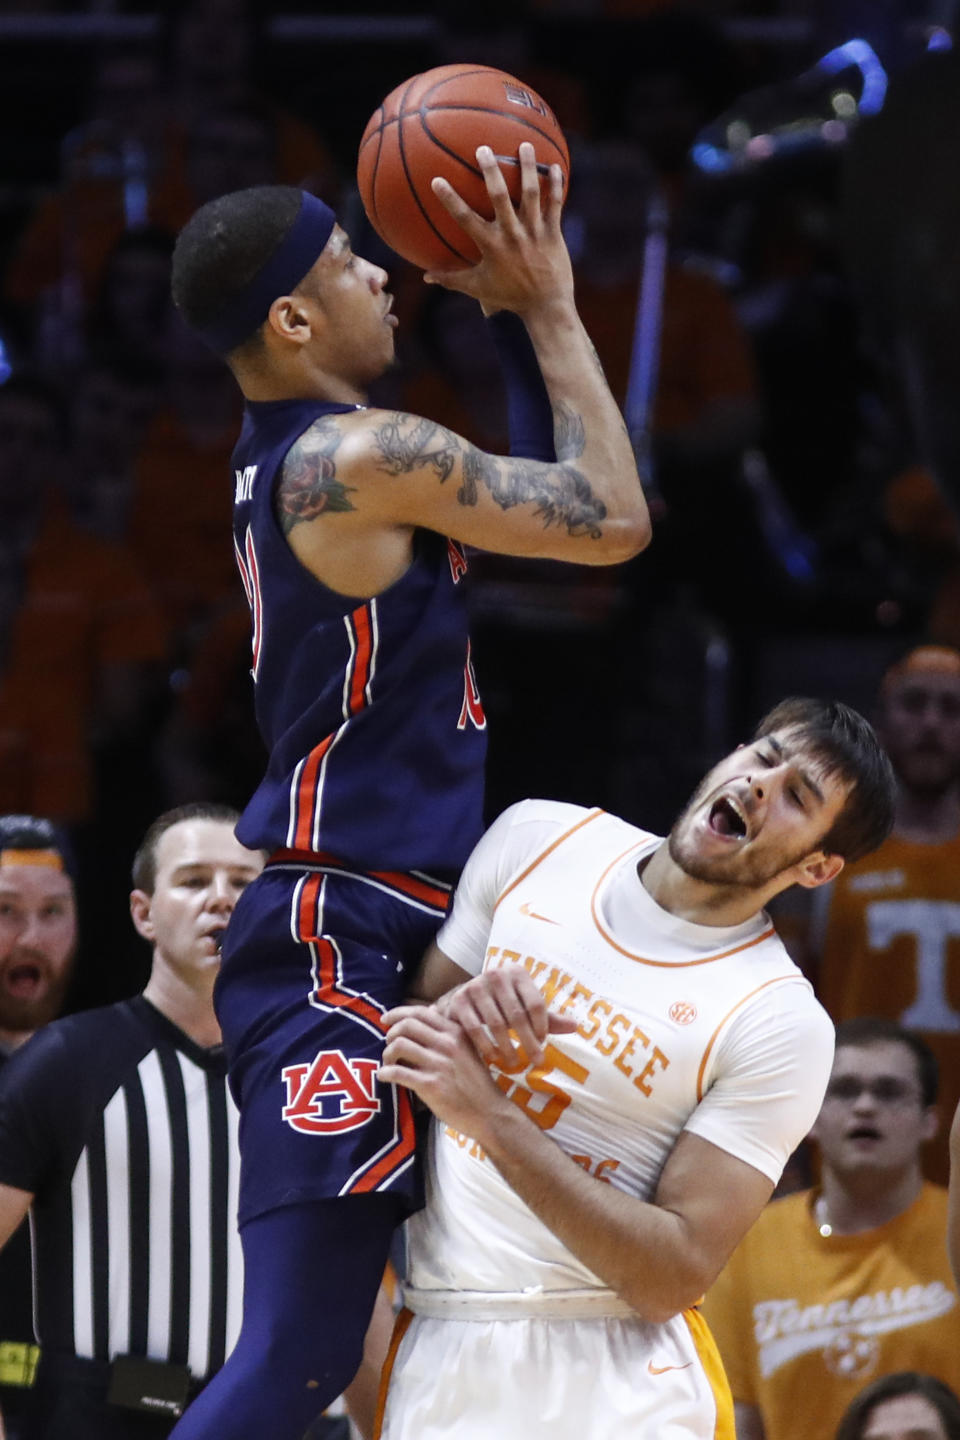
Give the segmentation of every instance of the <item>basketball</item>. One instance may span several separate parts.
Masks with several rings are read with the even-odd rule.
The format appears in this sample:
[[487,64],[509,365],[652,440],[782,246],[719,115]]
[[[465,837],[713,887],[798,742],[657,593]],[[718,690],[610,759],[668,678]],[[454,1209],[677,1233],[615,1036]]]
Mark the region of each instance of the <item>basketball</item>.
[[519,144],[526,140],[534,144],[543,194],[548,186],[548,167],[556,162],[563,170],[565,188],[569,173],[569,151],[554,114],[540,96],[517,78],[489,66],[451,63],[416,75],[394,89],[368,121],[360,144],[357,176],[360,195],[369,220],[384,242],[400,255],[425,270],[461,269],[479,260],[479,251],[432,193],[431,179],[443,176],[475,211],[491,220],[493,212],[476,156],[477,146],[488,144],[498,158],[514,204],[520,200]]

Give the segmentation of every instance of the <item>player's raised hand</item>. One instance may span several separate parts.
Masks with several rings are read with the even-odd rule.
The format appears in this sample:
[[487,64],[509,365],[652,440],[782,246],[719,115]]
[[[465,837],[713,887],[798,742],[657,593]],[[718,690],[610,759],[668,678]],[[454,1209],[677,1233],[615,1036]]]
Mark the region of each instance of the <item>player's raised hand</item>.
[[500,167],[490,146],[480,146],[476,153],[495,215],[488,221],[471,208],[447,181],[438,176],[432,183],[433,192],[482,253],[480,262],[463,270],[426,272],[425,280],[474,296],[487,311],[506,309],[522,315],[535,307],[560,300],[573,301],[572,267],[560,223],[563,195],[563,174],[559,165],[550,165],[548,195],[543,199],[534,146],[524,141],[518,151],[521,176],[521,201],[515,209]]

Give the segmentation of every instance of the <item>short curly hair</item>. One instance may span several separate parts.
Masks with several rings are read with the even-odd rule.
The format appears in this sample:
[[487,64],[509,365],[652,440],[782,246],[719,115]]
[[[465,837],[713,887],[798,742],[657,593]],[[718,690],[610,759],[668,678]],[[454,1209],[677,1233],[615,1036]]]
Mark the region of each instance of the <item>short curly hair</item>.
[[[180,232],[173,249],[171,286],[174,302],[189,327],[199,332],[218,323],[285,239],[300,212],[303,191],[294,186],[255,186],[216,198],[199,208]],[[259,333],[260,327],[238,344],[238,349]]]

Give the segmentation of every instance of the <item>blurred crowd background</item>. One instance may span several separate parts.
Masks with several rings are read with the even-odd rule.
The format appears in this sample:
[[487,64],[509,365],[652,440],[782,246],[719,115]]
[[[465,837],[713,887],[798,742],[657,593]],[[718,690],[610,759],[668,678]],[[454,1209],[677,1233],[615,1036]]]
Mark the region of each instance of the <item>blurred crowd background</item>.
[[[862,260],[880,252],[883,226],[856,185],[889,154],[854,156],[900,77],[929,62],[951,66],[952,6],[944,0],[715,0],[693,7],[639,0],[453,0],[439,7],[295,0],[262,8],[246,2],[0,4],[0,506],[0,810],[45,814],[70,826],[77,847],[84,932],[76,1004],[104,1003],[141,987],[146,963],[125,916],[129,857],[145,825],[164,807],[199,798],[244,805],[265,758],[253,724],[246,605],[231,551],[229,463],[241,398],[224,365],[185,333],[169,303],[169,262],[176,231],[201,202],[258,182],[303,183],[336,206],[357,250],[386,265],[397,299],[399,364],[372,398],[438,418],[491,450],[507,446],[497,364],[475,305],[433,287],[386,249],[367,225],[353,184],[356,148],[368,115],[409,74],[456,59],[491,63],[518,75],[552,104],[571,142],[572,178],[565,214],[580,307],[643,458],[657,530],[650,550],[614,572],[477,557],[471,567],[476,666],[490,724],[489,815],[531,794],[604,805],[652,830],[665,828],[704,768],[746,733],[765,707],[788,692],[834,695],[868,710],[889,661],[917,640],[960,641],[960,530],[941,475],[935,478],[891,318],[870,300],[885,287]],[[903,164],[921,163],[904,141]]]

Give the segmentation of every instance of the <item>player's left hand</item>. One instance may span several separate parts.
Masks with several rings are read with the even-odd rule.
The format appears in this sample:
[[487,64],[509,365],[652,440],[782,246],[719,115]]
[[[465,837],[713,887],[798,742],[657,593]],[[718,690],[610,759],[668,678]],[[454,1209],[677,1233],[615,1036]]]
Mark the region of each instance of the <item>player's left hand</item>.
[[402,1007],[392,1013],[396,1018],[391,1023],[378,1076],[381,1082],[402,1085],[414,1092],[440,1120],[483,1144],[485,1134],[499,1106],[510,1104],[496,1085],[461,1026],[432,1006]]
[[[549,1034],[572,1033],[578,1026],[574,1019],[550,1011],[539,990],[525,969],[517,964],[489,969],[442,995],[434,1004],[440,1013],[457,1023],[468,1037],[479,1057],[486,1063],[499,1065],[511,1073],[543,1059],[545,1043]],[[383,1016],[388,1027],[417,1007],[399,1007]]]

